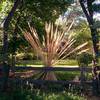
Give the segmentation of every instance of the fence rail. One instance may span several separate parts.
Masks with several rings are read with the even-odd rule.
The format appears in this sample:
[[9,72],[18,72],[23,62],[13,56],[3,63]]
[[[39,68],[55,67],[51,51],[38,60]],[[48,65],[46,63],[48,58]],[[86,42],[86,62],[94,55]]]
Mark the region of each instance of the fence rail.
[[[42,80],[40,79],[36,80],[29,78],[25,79],[20,78],[16,79],[15,80],[14,78],[15,82],[26,83],[26,82],[34,84],[35,84],[39,85],[37,84],[42,85],[47,83],[54,84],[63,84],[61,85],[70,84],[81,84],[81,81],[76,81],[78,82],[74,81],[70,81],[66,80],[67,81],[57,80]],[[84,85],[85,84],[91,85],[92,83],[92,81],[84,81]],[[13,79],[9,79],[9,80],[13,80]]]
[[[71,67],[73,68],[69,67],[31,67],[21,66],[17,66],[13,69],[16,71],[21,70],[32,70],[45,71],[82,71],[82,70],[87,72],[91,72],[92,70],[92,68],[90,67]],[[0,70],[2,70],[2,66],[0,66]],[[98,67],[98,70],[100,70],[100,67]]]
[[[84,82],[82,77],[84,77],[83,74],[85,72],[92,72],[92,68],[88,67],[76,67],[78,68],[74,67],[73,68],[63,67],[28,67],[20,66],[16,66],[15,69],[15,71],[22,70],[27,71],[27,70],[42,71],[46,72],[51,71],[80,71],[80,75],[81,77],[79,81],[71,80],[72,81],[66,80],[65,81],[59,80],[43,80],[39,79],[35,80],[31,77],[27,78],[23,78],[19,77],[9,78],[9,82],[14,81],[15,83],[15,84],[19,85],[17,84],[21,85],[25,84],[26,85],[32,84],[38,86],[48,86],[48,84],[53,84],[51,85],[57,84],[62,86],[60,87],[65,87],[70,85],[71,83],[71,86],[75,86],[84,87],[84,84],[91,87],[93,85],[93,81],[92,80],[86,81],[88,80],[85,81]],[[0,78],[1,81],[0,82],[2,82],[2,78]],[[100,70],[100,66],[99,69],[97,70]]]
[[[76,71],[85,72],[83,71],[87,72],[91,72],[92,70],[92,68],[86,68],[82,67],[84,68],[77,67],[79,68],[74,67],[74,68],[60,67],[26,67],[20,66],[16,66],[15,69],[15,71],[22,70],[31,70],[42,71],[46,72],[51,71]],[[82,81],[77,82],[71,81],[65,80],[67,81],[61,81],[59,80],[55,81],[47,80],[49,81],[45,80],[35,80],[31,78],[21,79],[20,77],[19,79],[15,79],[13,80],[20,81],[28,81],[34,83],[39,83],[43,84],[47,82],[53,83],[57,83],[60,84],[58,83],[65,84],[63,83],[70,84],[68,83],[75,84],[79,83]],[[91,81],[85,81],[86,84],[91,84]]]
[[88,68],[84,67],[83,68],[79,67],[77,68],[75,67],[71,68],[67,67],[29,67],[17,66],[19,67],[15,67],[16,72],[18,70],[32,70],[45,71],[81,71],[82,70],[87,72],[91,72],[92,70],[92,68],[86,67]]

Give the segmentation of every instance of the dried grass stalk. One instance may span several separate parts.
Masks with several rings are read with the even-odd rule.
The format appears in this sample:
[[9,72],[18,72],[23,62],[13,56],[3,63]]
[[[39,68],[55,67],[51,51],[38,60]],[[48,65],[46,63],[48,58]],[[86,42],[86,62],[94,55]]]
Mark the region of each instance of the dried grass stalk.
[[[24,32],[24,35],[27,41],[31,44],[32,48],[36,51],[41,58],[43,62],[45,67],[53,67],[54,63],[55,65],[58,60],[59,59],[63,59],[67,57],[75,52],[79,52],[83,51],[83,48],[86,46],[87,46],[88,43],[85,43],[76,47],[74,47],[74,44],[76,40],[74,39],[73,34],[65,35],[65,32],[64,31],[60,31],[57,25],[56,28],[53,23],[46,23],[45,26],[46,35],[43,38],[43,42],[41,43],[39,39],[39,37],[35,29],[29,25],[30,31],[29,33],[26,29]],[[56,77],[53,72],[50,72],[43,74],[42,78],[45,79],[49,80],[53,79],[51,80],[56,80]],[[70,28],[71,29],[70,27],[73,25],[71,24],[68,29]],[[89,50],[88,49],[84,49],[85,52],[85,50]]]

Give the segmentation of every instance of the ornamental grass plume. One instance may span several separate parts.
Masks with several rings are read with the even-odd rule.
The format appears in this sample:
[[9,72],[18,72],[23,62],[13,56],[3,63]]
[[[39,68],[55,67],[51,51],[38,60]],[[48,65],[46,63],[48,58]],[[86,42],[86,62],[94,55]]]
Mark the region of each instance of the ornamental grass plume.
[[[39,38],[38,34],[35,29],[36,28],[31,27],[29,23],[29,27],[30,31],[24,30],[26,31],[22,31],[24,32],[25,39],[29,42],[32,47],[38,54],[43,62],[45,68],[46,67],[52,67],[57,63],[59,59],[64,59],[70,55],[76,52],[81,52],[85,50],[85,51],[89,49],[83,48],[88,44],[87,42],[76,47],[74,47],[74,44],[76,40],[75,39],[73,36],[73,34],[69,34],[65,35],[65,32],[60,30],[58,26],[54,26],[54,24],[50,22],[51,23],[46,23],[45,25],[45,29],[46,33],[43,37],[43,41],[42,44]],[[57,80],[56,76],[55,76],[54,72],[43,72],[41,75],[41,79],[50,80]]]

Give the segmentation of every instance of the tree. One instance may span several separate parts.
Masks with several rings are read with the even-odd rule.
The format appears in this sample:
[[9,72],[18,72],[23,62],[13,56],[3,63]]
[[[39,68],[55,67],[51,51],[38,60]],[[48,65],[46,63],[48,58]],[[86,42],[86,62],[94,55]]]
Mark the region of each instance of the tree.
[[91,34],[90,30],[86,21],[81,21],[78,25],[74,27],[73,31],[75,34],[76,42],[75,46],[76,44],[76,46],[83,43],[87,41],[89,42],[89,45],[88,46],[91,51],[90,53],[94,52],[92,50],[92,41]]
[[[38,1],[34,0],[33,1],[31,0],[25,0],[21,3],[22,7],[18,7],[16,12],[15,12],[13,17],[11,21],[10,22],[8,32],[9,30],[9,41],[8,41],[10,45],[13,44],[13,34],[11,33],[14,33],[14,30],[16,26],[16,22],[17,24],[17,28],[19,25],[22,29],[24,27],[28,28],[27,22],[30,22],[32,26],[33,24],[34,26],[37,30],[41,41],[41,43],[43,39],[42,36],[44,33],[44,25],[45,21],[49,21],[50,20],[54,22],[57,17],[59,17],[59,14],[64,13],[65,10],[67,10],[67,8],[73,0],[72,1],[68,0],[69,1],[63,0],[65,1],[59,0],[60,1],[52,0],[53,1],[49,0],[36,0]],[[17,31],[18,39],[16,41],[16,46],[17,44],[16,48],[20,48],[19,44],[20,45],[23,45],[27,43],[25,42],[24,41],[23,33],[22,35],[21,32],[18,28]],[[9,50],[9,51],[7,52],[12,53],[10,52],[12,48],[11,46],[8,46]],[[16,19],[19,17],[17,16],[20,16],[19,22],[18,24]],[[20,39],[20,44],[19,42]],[[7,12],[9,12],[8,10]],[[42,11],[42,15],[41,13]],[[55,11],[55,15],[54,13]]]
[[[88,24],[85,17],[83,13],[80,5],[78,1],[78,0],[75,2],[71,5],[70,5],[64,15],[62,15],[57,19],[56,24],[59,24],[60,26],[63,30],[67,30],[70,23],[71,24],[72,22],[72,26],[70,27],[70,31],[66,32],[66,34],[70,34],[71,33],[75,34],[76,41],[75,46],[79,46],[78,45],[83,43],[87,41],[89,42],[88,47],[89,47],[91,51],[88,51],[92,53],[93,52],[92,49],[92,41],[90,29],[89,30]],[[75,58],[76,56],[77,55],[73,56]]]
[[[93,9],[93,5],[92,5],[95,0],[80,0],[80,4],[85,15],[86,15],[87,21],[88,21],[91,32],[92,40],[93,44],[94,58],[94,60],[95,58],[98,63],[99,52],[98,47],[99,49],[98,44],[99,42],[97,29],[98,28],[94,27],[94,23],[93,14],[94,13]],[[87,9],[85,5],[85,3],[87,5]]]
[[[21,16],[20,20],[21,20],[19,24],[20,27],[22,28],[26,26],[27,29],[28,27],[27,22],[30,22],[32,26],[33,24],[34,26],[37,30],[41,40],[42,42],[42,35],[44,32],[44,25],[45,21],[50,21],[55,22],[56,18],[57,18],[60,16],[58,15],[63,13],[68,9],[66,8],[70,5],[71,1],[69,0],[66,1],[66,0],[61,1],[63,0],[36,0],[38,1],[34,0],[24,0],[23,3],[23,5],[21,9],[23,9],[21,13],[20,12],[20,8],[16,13],[16,15],[20,14]],[[16,19],[16,16],[15,17]]]
[[[93,93],[94,95],[98,95],[99,94],[98,83],[97,85],[98,81],[94,78],[96,77],[98,76],[97,69],[97,67],[96,62],[98,65],[98,58],[100,57],[99,50],[99,44],[98,46],[99,42],[98,32],[97,28],[99,28],[94,26],[95,24],[95,22],[93,18],[94,11],[93,6],[93,2],[96,0],[80,0],[80,3],[84,13],[85,14],[90,28],[91,32],[92,40],[93,44],[94,58],[93,63],[93,67],[92,72],[94,79],[93,80]],[[85,3],[87,5],[87,9],[85,5]]]
[[[39,27],[45,25],[44,24],[43,22],[45,21],[49,21],[51,19],[53,22],[57,16],[61,13],[62,13],[62,12],[68,5],[66,4],[69,4],[70,0],[66,1],[66,0],[61,1],[63,0],[55,1],[57,0],[36,0],[38,1],[34,0],[35,1],[29,0],[15,0],[14,5],[12,7],[11,11],[9,11],[8,16],[4,18],[3,23],[4,21],[3,30],[4,35],[3,38],[3,60],[4,76],[3,86],[4,90],[6,85],[7,85],[8,76],[9,74],[9,70],[7,63],[8,65],[8,30],[9,30],[12,23],[10,23],[14,20],[11,20],[15,17],[13,16],[19,16],[17,15],[21,14],[21,15],[19,26],[23,27],[24,26],[28,27],[27,26],[27,21],[30,21],[36,26],[35,24],[37,24],[37,27],[39,31],[44,31]],[[23,11],[20,13],[20,8],[18,9],[17,8],[20,4],[21,3],[23,4],[22,9],[23,7]],[[32,21],[33,19],[34,21],[33,23]],[[38,27],[38,25],[39,25],[41,26]],[[14,19],[15,21],[17,20],[15,19]],[[17,10],[17,11],[16,12],[16,8]],[[40,35],[41,37],[41,32]]]
[[[54,0],[50,1],[52,0],[36,0],[38,1],[34,0],[23,0],[22,5],[21,3],[22,7],[18,7],[17,10],[14,15],[11,21],[10,22],[9,28],[8,30],[11,37],[9,38],[12,38],[12,36],[11,36],[14,31],[16,23],[16,19],[19,15],[20,16],[20,20],[18,24],[17,22],[17,26],[20,26],[21,28],[25,27],[28,28],[27,22],[29,21],[32,25],[34,25],[37,30],[41,40],[42,42],[42,35],[44,32],[44,23],[45,21],[49,21],[50,20],[54,22],[57,17],[59,17],[59,14],[64,13],[65,10],[67,10],[67,8],[73,0],[69,1],[71,0],[62,0],[64,1],[60,0],[58,1]],[[16,32],[19,34],[21,34],[22,38],[23,37],[20,31]]]
[[8,50],[7,52],[8,48],[8,31],[10,22],[13,16],[15,11],[16,11],[17,8],[20,3],[20,0],[16,0],[14,3],[14,4],[11,10],[5,20],[3,27],[3,85],[2,83],[3,87],[2,85],[3,90],[6,90],[6,88],[8,81],[9,72],[8,59]]

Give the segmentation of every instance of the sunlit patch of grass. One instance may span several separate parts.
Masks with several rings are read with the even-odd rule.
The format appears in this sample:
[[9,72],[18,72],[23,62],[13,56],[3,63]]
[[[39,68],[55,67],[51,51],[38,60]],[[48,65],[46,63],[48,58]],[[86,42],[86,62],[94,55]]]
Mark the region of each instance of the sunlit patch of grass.
[[71,71],[71,72],[66,71],[68,72],[58,71],[56,72],[55,72],[58,80],[65,80],[63,81],[69,80],[73,80],[75,77],[76,76],[80,77],[80,72],[78,71],[73,71],[75,72]]
[[[16,62],[16,65],[23,66],[28,66],[39,67],[43,67],[44,66],[42,61],[38,60],[21,60],[18,62]],[[67,65],[70,66],[78,66],[78,64],[76,60],[72,60],[67,59],[63,60],[59,60],[57,64],[54,66],[57,66],[60,67],[58,66],[62,67]]]
[[[79,80],[81,75],[80,71],[69,71],[71,72],[67,71],[63,72],[65,71],[58,71],[54,73],[56,74],[58,80],[65,80],[63,81],[70,80],[70,81],[74,80],[74,79],[76,76],[79,77]],[[86,80],[91,80],[92,78],[92,74],[90,73],[86,73],[86,77],[85,75]]]
[[64,59],[66,60],[59,60],[57,64],[55,65],[78,65],[78,64],[77,60],[70,59],[72,60],[68,59]]

